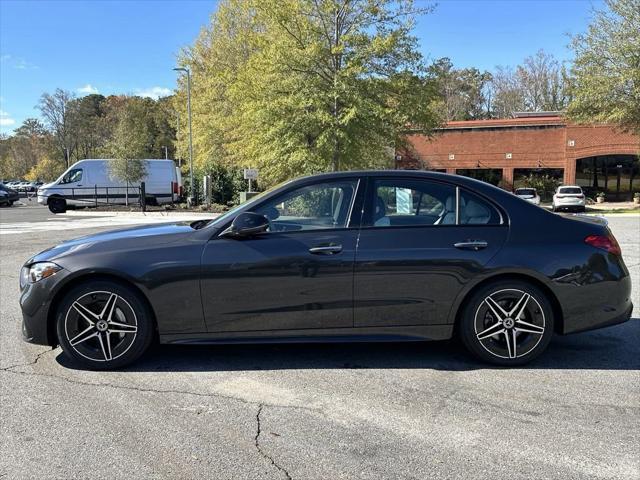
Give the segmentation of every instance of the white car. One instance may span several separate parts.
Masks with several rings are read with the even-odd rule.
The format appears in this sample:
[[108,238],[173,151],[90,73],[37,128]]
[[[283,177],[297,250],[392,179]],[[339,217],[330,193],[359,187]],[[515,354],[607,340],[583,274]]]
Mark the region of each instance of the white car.
[[527,201],[536,205],[540,205],[540,198],[535,188],[517,188],[514,193],[517,196]]
[[553,202],[552,206],[554,212],[562,210],[571,210],[579,212],[584,212],[585,210],[586,198],[580,186],[559,186],[557,189],[553,197]]

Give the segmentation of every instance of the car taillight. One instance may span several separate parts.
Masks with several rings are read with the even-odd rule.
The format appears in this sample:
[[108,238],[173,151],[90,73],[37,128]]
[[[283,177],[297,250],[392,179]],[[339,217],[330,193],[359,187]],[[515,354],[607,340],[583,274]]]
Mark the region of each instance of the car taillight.
[[606,236],[600,235],[590,235],[585,238],[585,243],[592,246],[606,251],[614,255],[621,255],[621,249],[617,241],[614,236],[610,234]]
[[578,198],[583,199],[585,198],[584,194],[580,194],[579,196],[578,194]]
[[174,194],[179,194],[179,186],[177,182],[171,182],[173,187],[172,192]]

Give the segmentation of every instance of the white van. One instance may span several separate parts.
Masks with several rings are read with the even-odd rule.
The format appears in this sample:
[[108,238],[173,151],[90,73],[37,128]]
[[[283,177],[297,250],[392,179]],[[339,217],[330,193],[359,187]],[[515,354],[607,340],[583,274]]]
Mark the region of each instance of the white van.
[[[52,213],[63,213],[68,206],[96,206],[108,204],[123,204],[127,201],[136,203],[139,201],[140,185],[130,183],[128,187],[125,182],[112,178],[109,169],[109,159],[86,159],[75,163],[69,168],[55,181],[37,188],[38,203],[48,206]],[[178,200],[182,192],[182,180],[180,171],[173,160],[157,159],[145,159],[146,165],[145,188],[145,196],[148,203],[163,204]]]

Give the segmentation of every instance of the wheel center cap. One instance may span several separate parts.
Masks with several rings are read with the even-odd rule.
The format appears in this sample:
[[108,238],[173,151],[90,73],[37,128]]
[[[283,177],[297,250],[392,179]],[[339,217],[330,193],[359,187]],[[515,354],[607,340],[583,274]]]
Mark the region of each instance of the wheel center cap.
[[107,330],[108,328],[108,324],[107,322],[103,320],[99,320],[95,325],[97,330],[101,332],[103,332]]
[[505,320],[504,318],[503,324],[505,328],[513,328],[515,323],[513,319],[511,318],[506,318]]

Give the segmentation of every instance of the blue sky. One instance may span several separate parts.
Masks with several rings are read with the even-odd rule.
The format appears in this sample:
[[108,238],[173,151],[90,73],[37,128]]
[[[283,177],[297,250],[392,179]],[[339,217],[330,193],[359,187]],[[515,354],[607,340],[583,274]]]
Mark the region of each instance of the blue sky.
[[[140,0],[118,1],[101,0],[81,1],[0,0],[0,127],[2,132],[10,132],[26,118],[39,116],[35,107],[41,94],[59,87],[81,95],[95,91],[105,95],[122,93],[155,96],[168,94],[175,86],[176,75],[172,70],[180,48],[191,43],[216,7],[216,2],[207,0]],[[415,34],[420,38],[422,54],[431,59],[449,56],[458,67],[476,66],[481,69],[491,69],[497,65],[515,65],[541,48],[562,60],[570,60],[571,52],[567,49],[568,35],[584,31],[590,21],[592,8],[603,8],[600,0],[441,0],[433,13],[419,18]]]

